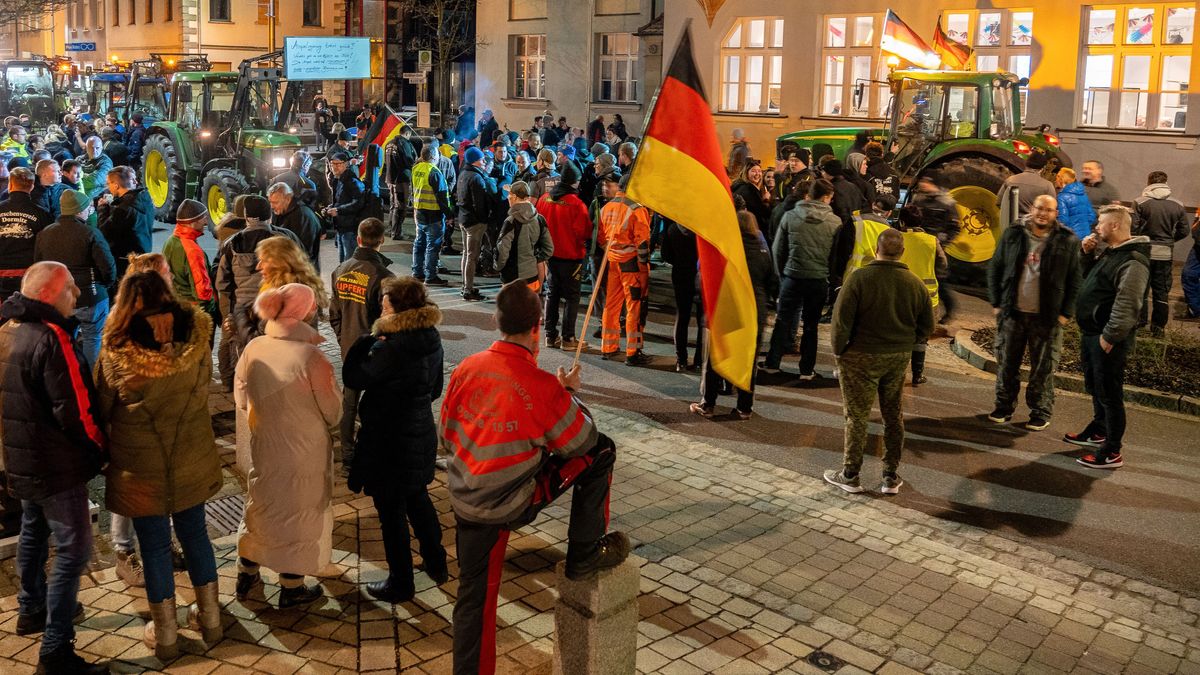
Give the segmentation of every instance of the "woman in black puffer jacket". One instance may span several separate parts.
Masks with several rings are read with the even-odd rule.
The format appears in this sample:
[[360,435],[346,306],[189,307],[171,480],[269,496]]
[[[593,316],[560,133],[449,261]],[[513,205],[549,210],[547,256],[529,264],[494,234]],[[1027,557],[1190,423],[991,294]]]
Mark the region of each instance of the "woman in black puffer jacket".
[[363,392],[358,411],[361,423],[349,476],[349,489],[371,495],[379,515],[389,573],[387,580],[366,585],[369,593],[375,598],[396,603],[410,600],[415,593],[409,534],[409,522],[418,539],[425,570],[436,583],[444,583],[449,577],[437,514],[426,488],[433,481],[437,442],[437,430],[431,403],[441,395],[443,384],[443,350],[437,325],[442,320],[439,308],[427,297],[424,284],[410,276],[389,278],[383,282],[383,314],[375,323],[371,334],[361,337],[347,353],[342,376],[346,386]]

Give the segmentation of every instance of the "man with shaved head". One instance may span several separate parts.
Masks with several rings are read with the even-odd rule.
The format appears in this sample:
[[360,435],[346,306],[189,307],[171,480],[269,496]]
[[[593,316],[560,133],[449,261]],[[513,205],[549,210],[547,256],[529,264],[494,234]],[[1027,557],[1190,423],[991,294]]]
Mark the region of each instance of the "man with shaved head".
[[1004,231],[989,266],[988,277],[989,298],[997,321],[996,355],[998,363],[994,411],[987,417],[995,424],[1006,424],[1011,420],[1020,388],[1020,370],[1023,358],[1028,353],[1031,366],[1025,395],[1031,416],[1025,426],[1030,431],[1042,431],[1049,425],[1054,403],[1054,375],[1061,355],[1062,329],[1075,315],[1075,305],[1081,283],[1080,241],[1071,228],[1057,221],[1057,199],[1049,195],[1039,195],[1032,200],[1029,213]]
[[[60,263],[47,261],[31,264],[22,279],[21,288],[0,305],[0,425],[7,492],[21,501],[22,515],[16,565],[20,580],[17,635],[44,632],[37,669],[39,673],[107,673],[107,667],[88,664],[73,650],[73,620],[82,610],[77,601],[80,577],[86,570],[91,553],[92,537],[86,482],[99,473],[106,450],[92,378],[72,337],[78,324],[73,315],[80,291],[67,267]],[[55,559],[48,578],[45,572],[51,534],[55,544]]]
[[868,438],[867,429],[871,409],[878,394],[880,411],[884,421],[884,451],[881,494],[897,494],[903,482],[897,474],[904,441],[901,398],[905,375],[914,346],[928,340],[933,328],[933,310],[930,296],[923,283],[900,259],[904,252],[904,236],[899,230],[888,228],[878,236],[874,260],[850,276],[842,288],[834,307],[831,340],[838,363],[846,424],[844,434],[844,464],[842,469],[824,471],[825,480],[847,492],[862,493],[859,475]]

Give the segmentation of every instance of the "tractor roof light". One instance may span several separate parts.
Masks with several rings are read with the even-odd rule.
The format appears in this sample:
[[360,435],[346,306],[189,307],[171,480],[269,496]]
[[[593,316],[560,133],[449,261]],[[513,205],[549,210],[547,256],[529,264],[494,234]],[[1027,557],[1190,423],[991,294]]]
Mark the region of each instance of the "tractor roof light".
[[1045,133],[1044,132],[1043,137],[1046,142],[1052,146],[1057,147],[1061,147],[1061,141],[1059,137],[1053,134]]
[[1026,142],[1019,140],[1013,140],[1013,146],[1014,150],[1017,154],[1024,155],[1031,155],[1031,146]]

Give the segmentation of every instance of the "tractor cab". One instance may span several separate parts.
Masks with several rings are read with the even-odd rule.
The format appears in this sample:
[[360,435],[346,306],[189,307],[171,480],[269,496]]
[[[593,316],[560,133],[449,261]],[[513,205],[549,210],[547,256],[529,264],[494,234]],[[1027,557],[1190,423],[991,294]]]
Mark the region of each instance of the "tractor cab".
[[93,75],[91,81],[91,89],[88,94],[88,113],[94,119],[102,119],[111,111],[115,112],[119,118],[123,118],[129,90],[129,72],[101,72]]
[[14,60],[5,63],[0,71],[0,114],[7,115],[28,114],[33,124],[41,128],[56,121],[57,108],[55,95],[53,65],[43,60]]

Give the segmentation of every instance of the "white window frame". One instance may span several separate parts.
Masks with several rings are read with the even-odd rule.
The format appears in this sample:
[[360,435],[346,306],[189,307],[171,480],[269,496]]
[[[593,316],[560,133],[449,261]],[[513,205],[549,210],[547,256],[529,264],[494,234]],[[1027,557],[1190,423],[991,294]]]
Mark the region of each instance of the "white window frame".
[[[856,79],[868,79],[886,82],[888,72],[879,48],[879,42],[883,25],[884,14],[860,13],[856,14],[832,14],[822,16],[818,29],[821,48],[819,85],[814,101],[816,115],[820,117],[839,117],[868,120],[885,120],[890,94],[887,84],[867,84],[864,93],[862,114],[854,109],[854,92]],[[857,34],[860,19],[871,19],[871,35],[867,44],[855,45],[859,40]],[[846,22],[842,37],[842,46],[834,46],[830,30],[831,22],[839,20]],[[869,59],[868,78],[855,78],[855,60]],[[831,71],[828,65],[831,61],[840,58],[841,62],[836,71]],[[827,109],[826,102],[836,101],[837,111]],[[834,72],[840,75],[840,82],[831,82],[830,75]]]
[[[640,99],[640,84],[638,70],[640,66],[639,50],[640,46],[640,38],[634,33],[599,33],[597,37],[597,66],[595,100],[599,102],[614,103],[637,103]],[[627,40],[627,48],[625,53],[606,53],[606,45],[615,45],[617,36],[624,36]],[[625,65],[625,77],[619,79],[616,75],[620,63]],[[625,96],[619,97],[615,95],[618,84],[624,84]],[[609,83],[610,95],[604,96],[605,82]],[[604,77],[607,68],[608,77]]]
[[[720,44],[718,80],[720,84],[717,103],[719,112],[741,114],[782,115],[782,97],[783,43],[786,29],[783,16],[739,17],[723,37]],[[751,32],[754,22],[764,22],[762,46],[751,46]],[[745,104],[756,91],[759,105],[747,108]],[[756,60],[759,65],[757,79],[752,79],[755,69],[752,65]],[[729,46],[737,33],[736,46]],[[777,105],[771,105],[773,92]]]
[[[949,30],[949,16],[954,15],[966,15],[968,19],[967,44],[974,52],[968,67],[974,70],[983,70],[979,65],[980,57],[996,58],[997,70],[1011,72],[1023,77],[1031,77],[1034,66],[1032,59],[1032,38],[1029,44],[1017,44],[1012,42],[1012,33],[1015,14],[1030,13],[1032,17],[1034,36],[1037,30],[1037,14],[1032,8],[1020,7],[1016,8],[1003,8],[943,10],[941,16],[943,29]],[[1000,30],[1001,40],[999,45],[981,44],[979,37],[979,21],[982,14],[1001,14]],[[1021,92],[1021,107],[1022,123],[1028,118],[1030,97],[1028,87],[1022,87]],[[1016,66],[1017,59],[1026,59],[1028,63],[1028,72],[1022,74]]]
[[[1163,91],[1163,65],[1169,57],[1191,57],[1193,44],[1167,44],[1167,10],[1177,8],[1196,9],[1196,4],[1184,2],[1150,2],[1146,3],[1100,4],[1085,7],[1081,27],[1079,75],[1076,119],[1081,128],[1104,130],[1151,130],[1179,134],[1186,130],[1182,127],[1164,127],[1158,125],[1166,108],[1186,113],[1188,106],[1186,100],[1187,91]],[[1127,39],[1128,11],[1132,9],[1155,9],[1153,39],[1148,43],[1130,44]],[[1114,34],[1112,44],[1089,44],[1091,11],[1115,10]],[[1110,56],[1112,61],[1109,87],[1087,87],[1087,63],[1090,56]],[[1140,57],[1149,59],[1149,70],[1147,88],[1127,88],[1123,85],[1127,58]],[[1144,117],[1139,125],[1136,115],[1132,124],[1122,119],[1122,100],[1131,96],[1146,96]],[[1085,117],[1093,95],[1102,92],[1106,95],[1106,113],[1104,123],[1086,122]],[[1196,41],[1196,20],[1194,15],[1192,41]]]
[[[512,84],[510,94],[514,99],[546,100],[546,81],[545,74],[547,38],[545,34],[524,34],[511,36],[512,40],[511,44]],[[533,78],[528,77],[530,72],[534,73]],[[523,45],[526,53],[521,53]]]

